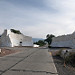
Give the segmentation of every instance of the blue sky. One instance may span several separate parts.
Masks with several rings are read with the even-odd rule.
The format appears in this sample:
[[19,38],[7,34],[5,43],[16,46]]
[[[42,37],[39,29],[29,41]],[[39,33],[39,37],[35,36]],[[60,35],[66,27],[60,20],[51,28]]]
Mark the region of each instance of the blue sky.
[[0,33],[1,35],[5,28],[6,29],[11,29],[13,28],[21,31],[23,34],[34,37],[35,38],[45,38],[47,34],[53,34],[57,36],[60,35],[69,34],[75,31],[75,0],[0,0]]

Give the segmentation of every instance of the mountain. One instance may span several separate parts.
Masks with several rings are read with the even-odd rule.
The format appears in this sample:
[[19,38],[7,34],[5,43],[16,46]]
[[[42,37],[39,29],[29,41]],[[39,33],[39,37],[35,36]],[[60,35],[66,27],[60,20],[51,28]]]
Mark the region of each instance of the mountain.
[[45,40],[41,38],[32,38],[33,42],[38,42],[40,40]]

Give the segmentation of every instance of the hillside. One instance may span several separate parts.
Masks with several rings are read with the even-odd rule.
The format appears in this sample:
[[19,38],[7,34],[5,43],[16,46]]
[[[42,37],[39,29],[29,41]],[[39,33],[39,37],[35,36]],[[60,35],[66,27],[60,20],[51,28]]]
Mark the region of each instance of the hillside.
[[36,42],[40,40],[45,40],[41,38],[32,38],[33,42]]

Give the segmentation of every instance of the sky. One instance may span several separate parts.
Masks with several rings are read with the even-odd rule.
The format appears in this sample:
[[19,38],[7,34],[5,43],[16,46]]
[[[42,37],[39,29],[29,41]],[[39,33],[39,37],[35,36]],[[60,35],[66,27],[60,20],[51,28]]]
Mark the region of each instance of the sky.
[[2,34],[5,28],[6,29],[14,29],[19,30],[25,35],[30,36],[34,38],[45,38],[47,34],[52,34],[56,36],[67,34],[70,34],[74,32],[75,30],[75,0],[0,0],[0,34]]

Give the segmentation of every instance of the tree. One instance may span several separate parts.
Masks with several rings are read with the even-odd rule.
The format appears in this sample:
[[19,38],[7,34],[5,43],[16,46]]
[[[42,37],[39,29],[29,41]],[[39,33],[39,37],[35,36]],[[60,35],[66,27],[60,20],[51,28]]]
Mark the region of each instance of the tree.
[[45,41],[49,44],[47,45],[50,45],[52,41],[52,38],[55,37],[53,34],[48,34],[46,37]]
[[41,46],[44,46],[46,43],[42,40],[38,40],[40,41],[33,43]]

